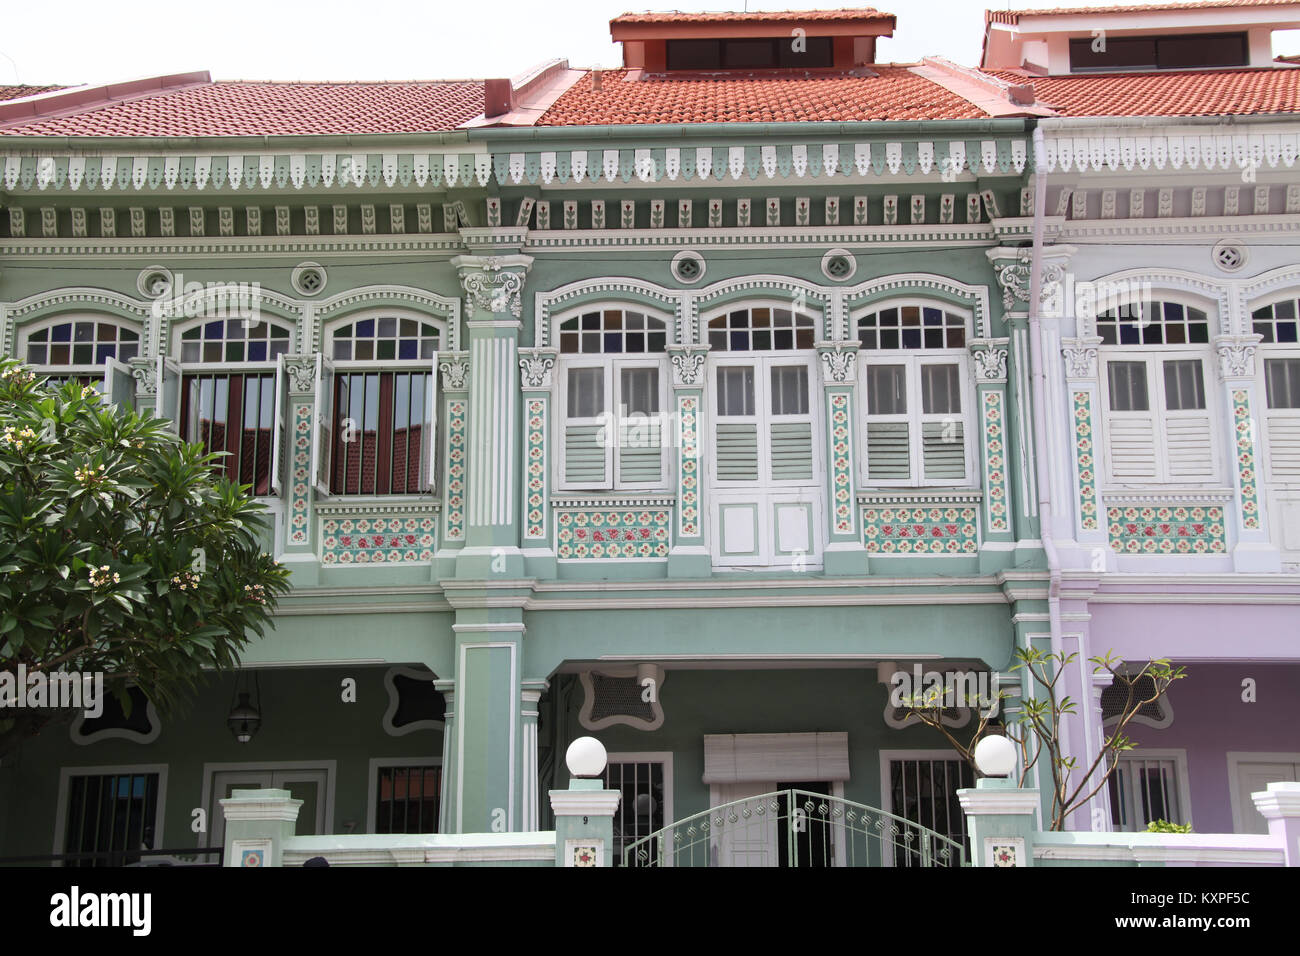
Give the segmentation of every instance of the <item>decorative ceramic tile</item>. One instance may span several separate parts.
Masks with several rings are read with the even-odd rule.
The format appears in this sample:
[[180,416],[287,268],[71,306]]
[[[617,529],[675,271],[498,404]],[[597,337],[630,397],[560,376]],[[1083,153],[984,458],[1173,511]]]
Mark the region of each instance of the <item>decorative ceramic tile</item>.
[[854,534],[852,493],[852,456],[851,433],[849,425],[849,394],[837,391],[829,396],[832,446],[831,488],[834,504],[835,534]]
[[294,409],[294,446],[292,482],[290,500],[290,543],[295,544],[307,544],[309,479],[313,409],[309,403],[300,403]]
[[547,401],[543,398],[531,398],[526,401],[526,446],[527,500],[525,537],[531,540],[542,540],[546,539],[545,504],[547,491],[546,486],[546,447],[545,440],[547,416]]
[[687,395],[678,399],[678,412],[680,425],[679,474],[679,520],[678,533],[683,538],[700,536],[699,508],[698,397]]
[[1258,498],[1256,480],[1256,467],[1249,393],[1242,389],[1235,389],[1232,394],[1234,423],[1236,433],[1237,463],[1240,486],[1240,504],[1244,529],[1251,530],[1259,529]]
[[1073,395],[1076,440],[1075,459],[1079,485],[1079,504],[1080,522],[1082,530],[1096,530],[1098,526],[1098,500],[1096,486],[1096,476],[1091,415],[1091,397],[1088,391],[1076,391]]
[[463,399],[448,400],[448,451],[447,482],[445,500],[445,536],[448,541],[463,541],[465,533],[465,505],[467,450],[467,402]]
[[1009,493],[1007,476],[1002,393],[995,389],[984,389],[983,395],[985,462],[986,513],[987,527],[990,532],[1000,532],[1009,530],[1007,499]]
[[1223,508],[1216,505],[1178,506],[1146,506],[1107,507],[1110,545],[1120,554],[1203,554],[1224,553],[1226,549]]
[[658,559],[667,557],[670,545],[670,511],[666,509],[564,508],[556,507],[554,511],[557,542],[557,557],[561,559],[596,559],[607,558]]
[[868,506],[862,510],[865,546],[868,552],[879,554],[946,555],[951,554],[973,554],[978,550],[977,523],[978,518],[976,506],[943,504],[889,507]]
[[436,523],[435,517],[427,513],[367,516],[363,514],[326,517],[321,522],[322,546],[322,563],[326,565],[343,564],[393,564],[430,561],[433,557]]

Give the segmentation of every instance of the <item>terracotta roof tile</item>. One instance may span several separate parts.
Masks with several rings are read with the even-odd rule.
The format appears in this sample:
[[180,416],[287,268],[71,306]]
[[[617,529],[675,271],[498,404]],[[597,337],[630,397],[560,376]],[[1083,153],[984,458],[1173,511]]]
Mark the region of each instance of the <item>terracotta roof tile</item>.
[[893,15],[869,7],[831,10],[784,11],[776,12],[691,12],[673,11],[665,12],[627,13],[613,19],[610,24],[657,24],[680,23],[703,24],[720,23],[752,23],[771,22],[776,23],[814,21],[825,22],[857,22],[867,19],[894,19]]
[[30,86],[18,85],[14,86],[0,85],[0,102],[45,93],[65,88],[61,86]]
[[296,83],[235,81],[207,83],[82,109],[60,116],[35,119],[0,129],[0,135],[144,137],[413,133],[451,130],[480,114],[484,106],[482,81],[442,81],[378,83]]
[[1298,0],[1186,0],[1188,2],[1158,3],[1088,7],[1072,7],[1013,10],[986,10],[985,23],[1019,24],[1021,17],[1038,16],[1122,13],[1152,11],[1176,11],[1218,8],[1240,8],[1294,5]]
[[1031,77],[1020,71],[984,71],[1007,81],[1032,84],[1037,102],[1068,116],[1164,116],[1239,115],[1300,112],[1300,68],[1247,68],[1237,69]]
[[988,114],[963,98],[899,65],[876,65],[870,68],[877,76],[825,75],[778,76],[770,75],[719,76],[715,75],[669,76],[655,75],[632,81],[625,80],[627,70],[603,71],[600,91],[593,90],[590,72],[563,94],[537,122],[544,126],[626,125],[668,123],[787,122],[844,122],[882,120],[955,119],[985,118]]

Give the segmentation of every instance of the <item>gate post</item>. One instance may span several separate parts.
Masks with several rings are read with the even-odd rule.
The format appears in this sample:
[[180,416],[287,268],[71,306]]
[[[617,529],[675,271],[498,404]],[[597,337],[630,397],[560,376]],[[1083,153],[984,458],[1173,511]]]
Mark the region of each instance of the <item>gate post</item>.
[[1281,843],[1284,855],[1284,865],[1291,867],[1300,866],[1300,783],[1288,782],[1269,783],[1265,791],[1252,793],[1252,799],[1258,810],[1267,820],[1270,834]]
[[1006,737],[992,736],[979,741],[975,753],[976,769],[987,775],[976,781],[976,788],[957,790],[958,798],[967,818],[971,845],[972,865],[980,867],[1001,866],[1033,866],[1033,850],[1036,814],[1039,808],[1038,790],[1018,787],[1008,775],[1015,769],[1016,755],[1014,746]]
[[607,761],[606,749],[596,738],[584,737],[573,741],[566,752],[566,763],[572,775],[568,790],[550,790],[549,794],[555,818],[555,839],[556,867],[606,867],[611,865],[610,854],[613,841],[613,818],[621,798],[620,791],[604,789],[602,777]]
[[285,840],[295,835],[297,817],[303,801],[292,797],[290,791],[282,789],[235,789],[230,797],[219,801],[225,820],[223,863],[224,867],[281,867]]

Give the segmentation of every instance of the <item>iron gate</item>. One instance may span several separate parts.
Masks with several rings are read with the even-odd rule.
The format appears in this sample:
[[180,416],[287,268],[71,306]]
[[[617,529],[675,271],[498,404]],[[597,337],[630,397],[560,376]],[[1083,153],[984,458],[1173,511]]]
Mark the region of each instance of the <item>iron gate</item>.
[[899,867],[964,866],[966,853],[963,844],[903,817],[850,801],[805,790],[789,789],[751,797],[718,806],[676,822],[627,845],[622,856],[625,867],[693,866],[792,867]]

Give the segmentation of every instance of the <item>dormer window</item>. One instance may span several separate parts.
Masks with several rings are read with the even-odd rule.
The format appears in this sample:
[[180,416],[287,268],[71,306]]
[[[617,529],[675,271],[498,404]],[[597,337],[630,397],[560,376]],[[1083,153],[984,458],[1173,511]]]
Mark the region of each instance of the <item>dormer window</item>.
[[1193,34],[1162,36],[1117,36],[1073,38],[1069,42],[1071,72],[1137,71],[1179,69],[1237,67],[1249,65],[1249,50],[1246,32],[1233,33]]
[[667,69],[671,71],[697,71],[830,68],[834,65],[833,39],[829,37],[804,37],[797,45],[790,37],[774,38],[698,39],[666,41]]

